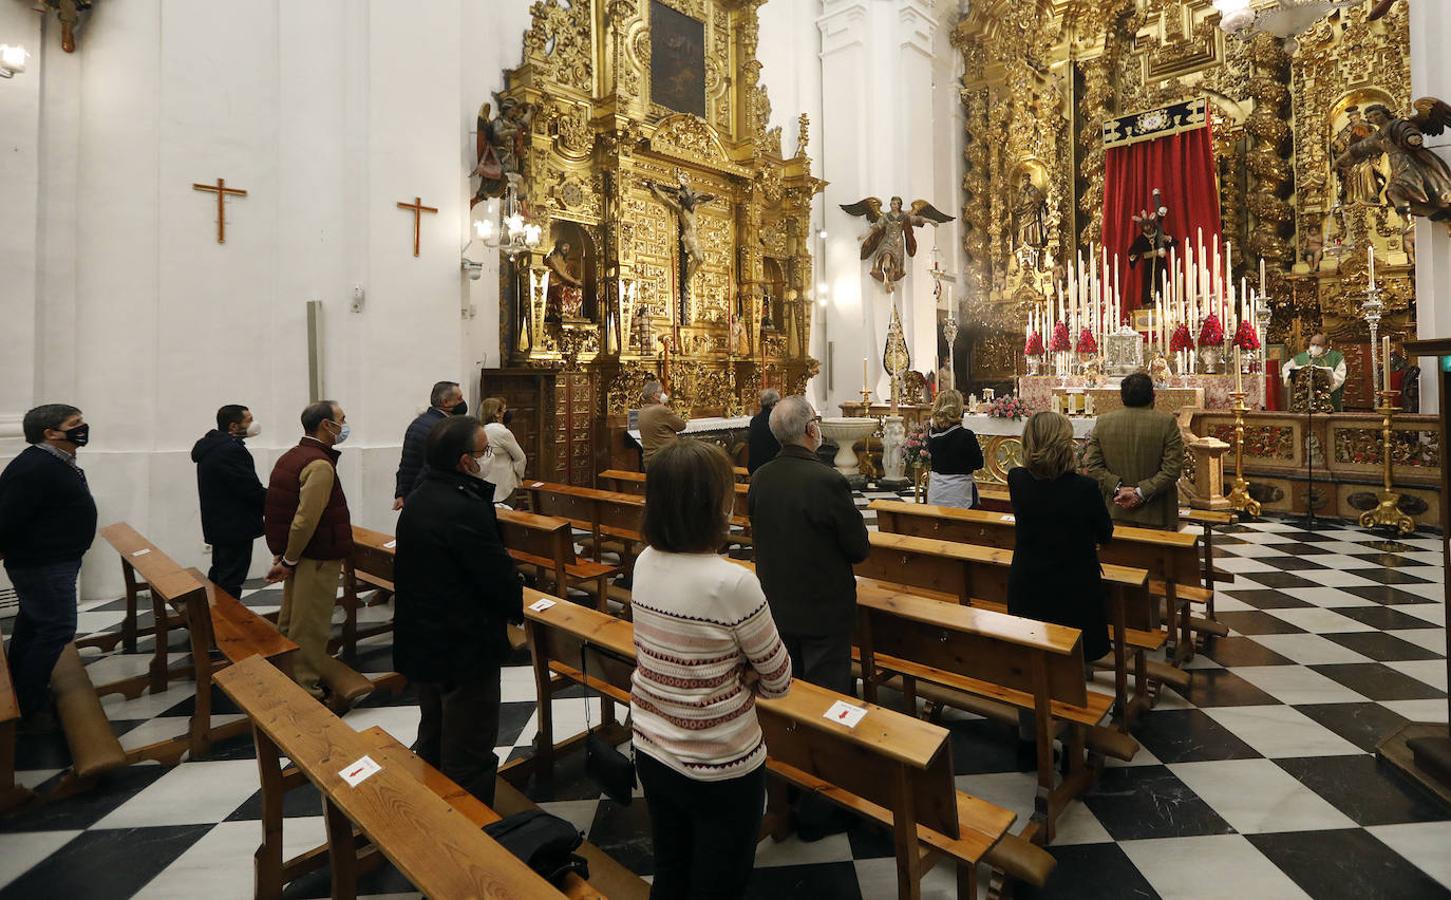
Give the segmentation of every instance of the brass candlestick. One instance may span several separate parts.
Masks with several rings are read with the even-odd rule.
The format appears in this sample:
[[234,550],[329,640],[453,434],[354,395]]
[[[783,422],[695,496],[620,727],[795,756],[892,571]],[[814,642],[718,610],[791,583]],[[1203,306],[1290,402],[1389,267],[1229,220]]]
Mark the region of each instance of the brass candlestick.
[[859,391],[862,398],[863,416],[869,415],[873,392],[868,388],[865,387]]
[[1230,393],[1235,402],[1233,409],[1235,414],[1235,477],[1231,491],[1227,498],[1232,508],[1253,517],[1258,517],[1261,512],[1261,504],[1250,496],[1248,483],[1243,476],[1244,413],[1248,409],[1243,402],[1248,393],[1240,389]]
[[1399,392],[1390,390],[1376,391],[1381,404],[1376,410],[1382,414],[1382,454],[1383,488],[1377,508],[1361,514],[1360,524],[1364,529],[1380,526],[1393,528],[1401,536],[1410,535],[1416,528],[1414,520],[1399,509],[1401,495],[1392,489],[1392,429],[1394,413],[1398,407],[1392,402]]

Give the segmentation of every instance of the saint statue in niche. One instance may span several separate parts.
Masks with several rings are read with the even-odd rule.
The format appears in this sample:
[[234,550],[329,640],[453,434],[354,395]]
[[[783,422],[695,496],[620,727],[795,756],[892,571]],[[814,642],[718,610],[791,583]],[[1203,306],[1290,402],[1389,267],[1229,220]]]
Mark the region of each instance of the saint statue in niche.
[[861,260],[872,259],[871,276],[883,284],[889,294],[895,290],[895,284],[905,276],[905,257],[914,257],[917,247],[914,228],[926,225],[936,226],[955,219],[938,211],[926,200],[915,200],[908,212],[903,210],[903,199],[899,196],[892,196],[888,211],[883,212],[879,197],[868,197],[854,204],[842,204],[841,209],[851,215],[866,218],[871,228],[861,237]]
[[580,254],[575,252],[568,241],[561,239],[555,245],[544,261],[551,273],[546,317],[546,321],[577,320],[583,318],[583,281],[580,275],[583,262]]
[[[1338,171],[1339,181],[1339,203],[1346,205],[1380,205],[1385,179],[1378,166],[1378,157],[1367,157],[1353,162]],[[1340,158],[1356,143],[1374,136],[1377,130],[1364,120],[1363,114],[1358,106],[1350,106],[1345,109],[1347,121],[1330,145],[1332,158]]]
[[1386,190],[1387,199],[1396,210],[1407,217],[1407,230],[1410,216],[1423,216],[1437,221],[1451,219],[1451,167],[1425,145],[1425,135],[1441,135],[1451,121],[1451,106],[1436,98],[1427,97],[1414,101],[1415,113],[1412,117],[1396,117],[1385,105],[1375,104],[1366,109],[1366,118],[1377,129],[1376,133],[1351,145],[1335,162],[1335,169],[1344,170],[1363,160],[1374,160],[1383,154],[1389,159],[1391,174]]
[[1038,251],[1047,245],[1047,231],[1045,225],[1047,210],[1047,202],[1044,193],[1033,183],[1032,174],[1025,171],[1022,176],[1022,185],[1013,208],[1013,228],[1018,248],[1026,248],[1032,251]]

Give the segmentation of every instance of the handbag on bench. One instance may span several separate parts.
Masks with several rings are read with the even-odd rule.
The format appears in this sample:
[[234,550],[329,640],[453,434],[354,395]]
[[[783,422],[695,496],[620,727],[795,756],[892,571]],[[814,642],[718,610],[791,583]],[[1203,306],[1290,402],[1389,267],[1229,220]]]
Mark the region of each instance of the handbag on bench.
[[[634,761],[592,731],[588,711],[588,696],[585,700],[585,713],[587,736],[585,742],[586,774],[599,785],[608,797],[623,806],[630,806],[637,781]],[[587,683],[586,654],[583,645],[581,651],[581,672]],[[614,702],[607,696],[602,696],[602,703]]]
[[583,843],[583,837],[568,821],[540,810],[527,810],[512,814],[484,827],[483,831],[541,876],[558,886],[568,872],[575,872],[583,879],[589,879],[588,861],[573,852]]

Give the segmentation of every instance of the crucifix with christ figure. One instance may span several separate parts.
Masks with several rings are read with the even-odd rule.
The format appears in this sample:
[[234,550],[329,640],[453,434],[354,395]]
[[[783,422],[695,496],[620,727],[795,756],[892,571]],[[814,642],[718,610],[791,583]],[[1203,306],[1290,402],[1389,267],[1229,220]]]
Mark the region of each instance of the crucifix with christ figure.
[[198,191],[215,193],[217,206],[217,243],[221,244],[225,242],[225,201],[227,196],[244,197],[248,195],[246,190],[225,187],[225,179],[218,178],[215,185],[193,183],[193,188]]
[[430,213],[438,213],[437,208],[422,205],[420,197],[415,197],[413,203],[398,202],[396,207],[413,212],[414,221],[413,226],[413,255],[417,258],[420,254],[420,236],[421,214],[425,212]]

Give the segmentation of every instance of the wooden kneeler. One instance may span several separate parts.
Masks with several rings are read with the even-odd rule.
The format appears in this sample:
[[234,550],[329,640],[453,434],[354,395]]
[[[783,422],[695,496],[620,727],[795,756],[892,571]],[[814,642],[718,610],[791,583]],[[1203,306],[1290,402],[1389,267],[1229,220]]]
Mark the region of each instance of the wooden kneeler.
[[16,726],[21,717],[18,702],[11,679],[5,654],[3,634],[0,634],[0,815],[28,803],[35,797],[29,789],[17,785],[15,781],[16,751]]

